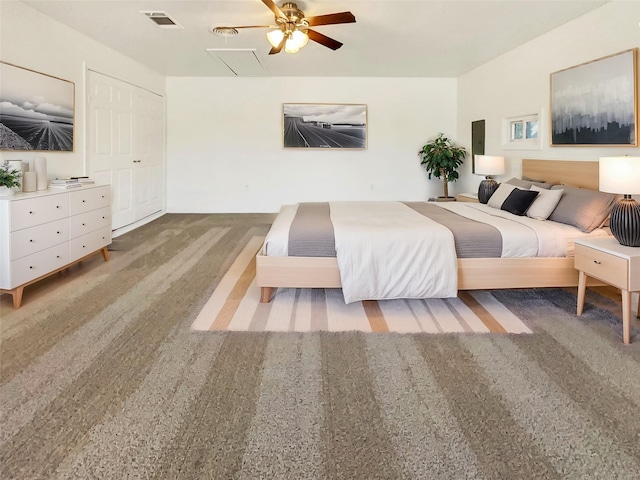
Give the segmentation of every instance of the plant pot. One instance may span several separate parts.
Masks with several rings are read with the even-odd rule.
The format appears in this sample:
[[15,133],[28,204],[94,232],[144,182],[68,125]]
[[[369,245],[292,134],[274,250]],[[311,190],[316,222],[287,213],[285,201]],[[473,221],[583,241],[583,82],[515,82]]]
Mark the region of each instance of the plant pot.
[[456,198],[454,197],[445,197],[439,196],[441,197],[437,197],[436,201],[439,202],[445,202],[456,201]]
[[1,186],[0,187],[0,197],[2,197],[13,196],[15,193],[14,189],[12,188],[7,187],[3,185]]

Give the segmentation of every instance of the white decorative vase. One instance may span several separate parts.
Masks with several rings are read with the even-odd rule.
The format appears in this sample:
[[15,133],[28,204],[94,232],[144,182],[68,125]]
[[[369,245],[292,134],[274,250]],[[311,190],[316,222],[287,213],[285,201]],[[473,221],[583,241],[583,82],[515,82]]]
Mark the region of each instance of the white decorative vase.
[[0,187],[0,197],[5,197],[15,195],[15,192],[13,188],[11,188],[7,187],[3,185],[1,186]]
[[43,190],[47,190],[48,188],[47,165],[45,157],[34,157],[34,169],[36,173],[36,185],[38,191]]

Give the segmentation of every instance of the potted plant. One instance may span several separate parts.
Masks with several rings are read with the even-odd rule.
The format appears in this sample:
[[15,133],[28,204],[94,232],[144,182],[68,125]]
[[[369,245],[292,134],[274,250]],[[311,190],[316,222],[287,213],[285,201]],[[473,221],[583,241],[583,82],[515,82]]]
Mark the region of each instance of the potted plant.
[[21,180],[22,172],[18,170],[12,168],[8,161],[5,161],[3,165],[0,168],[0,196],[9,196],[15,193],[13,189],[15,187],[21,187]]
[[448,183],[457,180],[459,176],[457,171],[458,167],[462,164],[467,154],[465,147],[456,147],[452,145],[451,140],[440,133],[435,139],[425,144],[419,152],[421,159],[421,163],[429,175],[429,180],[433,176],[437,178],[442,178],[444,185],[444,197],[438,197],[438,201],[444,201],[453,200],[455,197],[449,197],[448,190]]

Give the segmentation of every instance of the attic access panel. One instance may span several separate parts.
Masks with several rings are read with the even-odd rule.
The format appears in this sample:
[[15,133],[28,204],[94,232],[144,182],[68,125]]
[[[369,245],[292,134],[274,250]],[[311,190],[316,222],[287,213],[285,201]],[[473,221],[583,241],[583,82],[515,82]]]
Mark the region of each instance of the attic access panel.
[[215,58],[223,64],[236,76],[255,76],[266,75],[267,73],[263,65],[258,56],[256,49],[236,49],[214,48],[205,49],[209,55]]

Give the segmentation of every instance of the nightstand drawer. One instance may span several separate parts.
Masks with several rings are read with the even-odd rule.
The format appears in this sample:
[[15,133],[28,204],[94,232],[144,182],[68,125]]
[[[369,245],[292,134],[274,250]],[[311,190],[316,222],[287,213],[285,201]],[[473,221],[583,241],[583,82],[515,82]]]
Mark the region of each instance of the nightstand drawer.
[[614,255],[587,247],[576,243],[575,248],[575,268],[590,276],[594,277],[614,286],[627,290],[629,289],[628,282],[628,260]]

